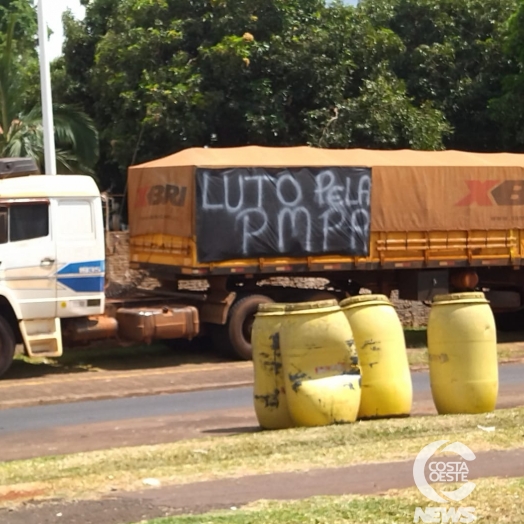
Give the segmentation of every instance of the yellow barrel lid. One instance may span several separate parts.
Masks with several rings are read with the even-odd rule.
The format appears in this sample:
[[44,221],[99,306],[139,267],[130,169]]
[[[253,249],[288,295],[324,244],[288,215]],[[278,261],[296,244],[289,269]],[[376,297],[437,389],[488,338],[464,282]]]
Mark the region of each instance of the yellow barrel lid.
[[488,302],[483,292],[460,292],[450,294],[436,295],[433,299],[433,304],[437,305],[445,303],[470,302],[481,302],[485,303]]
[[387,296],[382,294],[364,294],[351,297],[345,299],[340,302],[340,307],[345,308],[354,306],[361,305],[367,302],[373,302],[391,305],[391,303]]
[[290,313],[303,313],[314,312],[318,310],[330,310],[334,311],[341,310],[336,299],[331,300],[327,300],[307,302],[287,303],[277,303],[263,304],[259,305],[258,312],[257,314],[272,314],[279,313],[277,314]]

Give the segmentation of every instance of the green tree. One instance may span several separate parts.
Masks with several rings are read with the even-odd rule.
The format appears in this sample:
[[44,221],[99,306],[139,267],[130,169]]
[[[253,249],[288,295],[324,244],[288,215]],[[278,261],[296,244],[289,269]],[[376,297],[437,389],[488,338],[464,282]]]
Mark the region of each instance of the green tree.
[[[404,42],[387,24],[392,12],[392,5],[385,3],[374,4],[374,10],[369,12],[362,6],[354,10],[336,3],[327,10],[326,36],[339,48],[335,54],[336,62],[341,62],[338,57],[345,56],[346,66],[332,82],[332,94],[319,107],[308,112],[304,120],[311,143],[325,147],[345,147],[443,149],[443,139],[450,133],[450,128],[442,112],[427,101],[418,101],[409,95],[405,82],[394,73],[392,65],[406,51]],[[339,39],[333,39],[332,35],[345,35]]]
[[390,30],[401,39],[404,49],[391,62],[391,66],[396,75],[405,82],[407,92],[417,105],[424,105],[428,102],[443,112],[453,131],[445,141],[446,147],[459,149],[493,151],[502,149],[501,128],[493,119],[489,107],[490,100],[500,95],[504,76],[512,72],[514,67],[511,60],[503,53],[506,22],[516,7],[516,0],[361,0],[360,8],[375,26]]
[[443,139],[451,130],[441,111],[428,104],[418,108],[407,95],[404,83],[387,70],[365,81],[358,96],[348,99],[333,108],[331,115],[326,115],[326,109],[311,113],[310,118],[313,134],[317,137],[314,144],[325,147],[362,147],[382,149],[401,148],[428,150],[443,149]]
[[[66,15],[66,41],[63,60],[56,64],[55,76],[58,95],[62,101],[80,103],[103,130],[100,171],[120,171],[120,185],[127,166],[135,159],[141,161],[167,154],[186,147],[206,145],[229,146],[248,144],[275,145],[320,144],[331,147],[358,146],[440,148],[449,129],[441,112],[428,101],[419,101],[409,94],[404,81],[395,75],[390,65],[404,49],[403,41],[389,28],[383,27],[363,10],[338,3],[325,4],[322,0],[239,0],[235,2],[192,0],[146,2],[142,0],[90,0],[83,22]],[[339,114],[334,124],[332,119],[335,111]]]
[[37,16],[34,0],[0,0],[0,46],[4,46],[8,33],[9,24],[12,16],[16,16],[17,22],[14,31],[12,44],[14,49],[12,61],[25,85],[21,102],[25,109],[30,109],[39,98],[39,88],[38,84],[39,72],[38,54],[36,48],[38,41],[37,35],[38,31]]
[[[15,38],[17,23],[17,15],[11,15],[0,51],[0,150],[3,157],[27,156],[36,160],[42,171],[44,162],[42,114],[39,105],[27,109],[25,96],[27,79],[22,69],[23,65],[20,61],[20,49]],[[92,173],[98,154],[98,136],[93,122],[83,113],[73,108],[58,104],[54,109],[57,168],[61,173],[77,172]]]
[[34,0],[0,0],[0,44],[4,45],[9,32],[10,20],[12,16],[16,17],[18,23],[14,30],[14,41],[13,45],[18,55],[25,60],[29,56],[36,57],[37,34],[38,30],[37,15]]
[[507,149],[518,151],[524,151],[524,0],[519,0],[517,8],[508,22],[505,46],[506,59],[512,61],[515,65],[514,70],[504,76],[503,81],[503,92],[491,101],[490,108],[493,118],[499,125],[502,131],[501,136]]

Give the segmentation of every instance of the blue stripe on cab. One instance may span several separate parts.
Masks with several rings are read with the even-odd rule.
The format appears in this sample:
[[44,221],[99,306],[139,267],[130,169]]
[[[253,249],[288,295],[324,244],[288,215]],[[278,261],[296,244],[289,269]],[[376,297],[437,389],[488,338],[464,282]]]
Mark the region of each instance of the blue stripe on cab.
[[100,260],[98,261],[87,261],[71,263],[67,264],[57,272],[58,275],[73,274],[80,274],[84,275],[104,273],[105,271],[105,260]]
[[67,277],[58,278],[58,282],[76,292],[104,292],[104,276],[95,276]]

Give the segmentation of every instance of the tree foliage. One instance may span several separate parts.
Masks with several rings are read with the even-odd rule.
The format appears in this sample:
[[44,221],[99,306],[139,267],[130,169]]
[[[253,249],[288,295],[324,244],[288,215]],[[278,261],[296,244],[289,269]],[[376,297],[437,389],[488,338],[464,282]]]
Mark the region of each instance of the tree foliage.
[[[499,110],[505,100],[507,111],[518,89],[508,87],[511,78],[514,86],[518,84],[518,53],[505,53],[507,22],[519,3],[524,14],[524,0],[362,0],[357,7],[318,0],[86,0],[86,18],[79,22],[69,14],[64,17],[66,40],[63,57],[54,65],[55,94],[61,102],[80,104],[102,130],[100,171],[114,182],[115,176],[124,174],[129,163],[155,158],[190,146],[281,145],[311,144],[315,146],[437,149],[448,148],[495,151],[506,148],[508,127]],[[512,23],[514,48],[522,50],[524,38],[522,15]]]
[[[41,109],[39,105],[28,107],[28,94],[31,90],[28,80],[32,71],[28,64],[34,67],[34,62],[30,62],[34,52],[34,41],[32,47],[16,39],[18,34],[23,41],[28,36],[25,30],[33,26],[22,16],[24,31],[20,31],[19,14],[14,8],[12,14],[8,11],[8,22],[0,44],[0,154],[4,157],[30,157],[36,160],[42,171],[44,164],[44,140]],[[84,113],[71,107],[57,105],[54,109],[54,114],[57,168],[61,173],[79,172],[92,173],[98,154],[98,136],[93,121]]]
[[28,57],[36,57],[36,52],[35,47],[37,43],[37,35],[38,29],[36,8],[34,0],[0,0],[0,45],[5,45],[10,25],[10,20],[14,16],[18,22],[14,30],[13,39],[13,43],[17,56],[21,59],[27,60]]
[[404,50],[392,60],[392,68],[398,76],[405,80],[408,91],[419,105],[429,101],[444,112],[447,121],[453,127],[453,134],[449,136],[446,145],[458,149],[494,151],[503,147],[500,138],[500,129],[489,113],[489,102],[501,92],[503,78],[513,70],[512,61],[504,55],[504,38],[506,21],[515,10],[516,0],[363,0],[362,7],[369,15],[394,32],[403,42]]
[[510,18],[507,25],[507,36],[505,50],[507,58],[513,61],[515,65],[514,70],[503,78],[503,92],[491,101],[490,107],[493,117],[499,124],[502,130],[502,140],[506,148],[519,151],[524,151],[524,0],[519,0],[516,11]]

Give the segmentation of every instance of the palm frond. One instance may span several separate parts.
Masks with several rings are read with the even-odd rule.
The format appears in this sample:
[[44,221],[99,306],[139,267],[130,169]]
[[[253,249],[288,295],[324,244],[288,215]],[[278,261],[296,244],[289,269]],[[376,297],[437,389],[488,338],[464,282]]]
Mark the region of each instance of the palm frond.
[[[33,123],[29,126],[21,122],[17,122],[11,126],[7,143],[0,152],[5,157],[29,157],[34,159],[42,172],[44,171],[45,160],[44,153],[43,126]],[[57,172],[61,174],[84,173],[82,174],[93,175],[93,171],[92,167],[81,163],[76,154],[72,149],[61,149],[57,148],[55,154],[56,154]]]
[[99,138],[97,130],[93,121],[84,113],[72,107],[61,105],[54,108],[55,131],[57,144],[61,148],[71,149],[76,157],[79,163],[93,167],[98,160],[99,154]]
[[[91,174],[99,156],[99,139],[97,130],[92,120],[84,113],[73,107],[62,105],[58,105],[53,107],[54,118],[55,140],[57,152],[57,164],[58,162],[58,151],[64,152],[68,151],[73,155],[69,157],[68,165],[75,165],[80,172]],[[34,128],[42,125],[42,113],[41,108],[35,107],[25,115],[21,115],[20,120],[29,128]],[[71,163],[72,157],[77,159]]]

